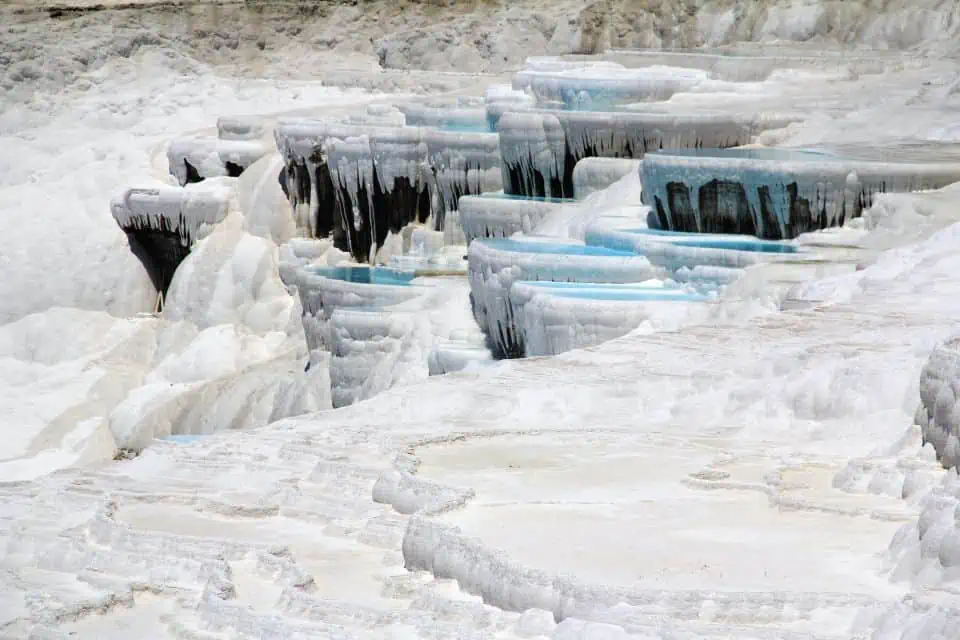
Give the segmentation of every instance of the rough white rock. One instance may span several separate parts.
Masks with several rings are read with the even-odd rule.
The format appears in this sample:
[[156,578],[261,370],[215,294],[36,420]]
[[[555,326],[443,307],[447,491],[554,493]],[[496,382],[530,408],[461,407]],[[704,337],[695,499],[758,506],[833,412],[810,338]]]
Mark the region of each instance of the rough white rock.
[[573,195],[575,199],[582,200],[591,194],[605,189],[617,182],[630,173],[639,171],[641,160],[636,159],[593,157],[589,157],[578,161],[574,167],[573,176]]
[[243,171],[270,151],[266,145],[255,139],[190,138],[173,140],[166,151],[171,175],[175,177],[181,186],[208,178],[221,176],[238,177]]

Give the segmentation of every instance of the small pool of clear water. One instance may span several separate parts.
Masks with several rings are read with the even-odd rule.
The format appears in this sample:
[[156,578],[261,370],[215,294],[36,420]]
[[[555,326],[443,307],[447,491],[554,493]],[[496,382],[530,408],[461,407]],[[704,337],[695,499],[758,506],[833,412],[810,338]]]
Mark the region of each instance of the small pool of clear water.
[[521,253],[592,256],[609,257],[634,257],[635,253],[598,246],[569,243],[536,241],[532,240],[518,240],[510,238],[488,238],[475,241],[496,249],[506,251]]
[[466,122],[449,121],[440,123],[435,127],[443,131],[469,133],[496,133],[496,129],[491,127],[490,121],[478,122]]
[[707,296],[684,289],[668,286],[644,285],[644,283],[617,285],[594,283],[562,283],[531,281],[525,281],[520,283],[542,289],[550,295],[563,298],[605,301],[670,301],[701,302],[709,300]]
[[797,248],[792,245],[756,239],[731,240],[723,239],[677,239],[674,244],[685,246],[691,246],[699,248],[728,250],[764,253],[793,254],[797,252]]
[[355,283],[402,286],[409,285],[411,280],[415,279],[415,273],[382,267],[344,266],[334,267],[315,267],[310,270],[314,274],[333,279]]
[[499,199],[522,201],[551,202],[551,203],[564,204],[576,202],[574,198],[560,198],[518,195],[506,194],[502,192],[486,192],[478,195],[481,197]]
[[586,287],[625,290],[661,290],[671,288],[675,289],[676,287],[661,280],[652,279],[643,282],[627,283],[600,283],[557,281],[518,281],[518,284],[522,284],[547,289],[555,290],[570,289],[581,289]]
[[780,161],[820,161],[840,158],[826,152],[807,149],[795,148],[749,147],[747,148],[703,148],[665,149],[653,152],[647,156],[670,156],[759,160]]
[[[768,240],[764,240],[751,236],[728,234],[704,234],[692,232],[679,232],[646,228],[615,229],[621,233],[656,236],[666,242],[678,245],[709,249],[716,249],[762,253],[793,254],[799,251],[796,245],[790,243]],[[602,231],[587,233],[586,243],[593,245],[618,247],[624,244],[615,240]]]

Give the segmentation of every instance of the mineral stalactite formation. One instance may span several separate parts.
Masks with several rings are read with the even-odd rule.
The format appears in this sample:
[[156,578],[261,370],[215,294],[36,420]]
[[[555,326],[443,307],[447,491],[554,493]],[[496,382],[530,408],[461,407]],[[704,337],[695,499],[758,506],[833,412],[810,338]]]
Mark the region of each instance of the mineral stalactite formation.
[[659,112],[610,112],[530,110],[506,113],[500,118],[498,126],[502,158],[504,190],[509,194],[528,196],[574,198],[574,168],[581,159],[595,157],[629,159],[642,159],[645,154],[667,148],[691,149],[732,147],[748,144],[755,135],[767,129],[783,127],[794,119],[790,116],[707,114],[672,115]]
[[342,228],[346,233],[347,249],[359,262],[374,262],[378,251],[384,246],[390,233],[398,234],[410,223],[426,223],[430,216],[431,203],[429,188],[423,171],[426,164],[426,147],[422,138],[422,129],[414,127],[381,129],[370,134],[344,140],[336,139],[327,142],[327,160],[331,168],[331,176],[336,186],[337,206],[342,218]]
[[496,133],[444,131],[428,130],[425,134],[427,149],[427,169],[430,174],[434,194],[432,216],[434,231],[445,231],[449,224],[458,224],[449,220],[447,214],[458,211],[461,197],[502,190],[502,178],[500,164],[499,137]]
[[426,223],[431,216],[431,196],[426,173],[426,146],[422,140],[423,130],[418,127],[389,127],[330,122],[302,121],[281,124],[276,133],[278,147],[286,160],[285,178],[286,190],[298,221],[314,238],[332,237],[337,248],[348,252],[357,260],[363,262],[373,261],[391,233],[398,233],[410,223]]
[[565,242],[553,243],[518,240],[506,238],[477,239],[470,244],[468,252],[471,308],[475,319],[488,340],[488,346],[496,358],[517,358],[526,356],[526,335],[522,325],[515,316],[515,309],[511,304],[510,293],[514,282],[527,281],[630,283],[642,282],[663,273],[646,258],[629,252]]
[[665,230],[690,232],[746,234],[769,240],[791,239],[807,232],[843,225],[846,220],[859,217],[879,193],[936,189],[960,180],[960,163],[925,164],[910,162],[899,163],[849,159],[823,152],[792,149],[674,149],[645,156],[641,168],[644,202],[653,208],[649,219],[650,225]]
[[173,188],[131,189],[111,203],[113,217],[126,234],[132,251],[141,261],[158,293],[165,297],[177,269],[190,252],[192,246],[204,228],[222,221],[228,213],[228,199],[226,194],[220,191],[197,191]]

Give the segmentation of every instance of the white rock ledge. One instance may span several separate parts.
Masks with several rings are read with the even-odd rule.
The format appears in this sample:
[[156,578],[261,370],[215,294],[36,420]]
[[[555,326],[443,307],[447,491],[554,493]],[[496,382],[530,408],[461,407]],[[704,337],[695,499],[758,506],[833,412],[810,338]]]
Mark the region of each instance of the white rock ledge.
[[652,207],[651,225],[666,230],[708,233],[740,233],[774,240],[794,238],[803,233],[843,225],[845,221],[859,217],[879,193],[917,191],[940,188],[960,180],[960,162],[927,163],[851,160],[835,155],[796,149],[710,149],[690,151],[669,150],[644,156],[641,168],[644,203]]
[[477,238],[500,238],[509,237],[518,232],[530,233],[549,215],[560,207],[572,203],[560,200],[540,199],[527,199],[492,196],[465,196],[459,200],[459,217],[467,245]]
[[272,151],[267,145],[257,140],[243,139],[201,139],[180,139],[172,141],[168,147],[167,154],[170,172],[181,186],[198,182],[211,177],[238,177],[248,167]]
[[116,222],[127,235],[132,250],[142,262],[158,292],[166,294],[177,268],[190,251],[193,244],[217,224],[225,219],[230,209],[230,188],[224,185],[206,183],[195,188],[162,187],[148,188],[131,188],[111,201],[111,212]]

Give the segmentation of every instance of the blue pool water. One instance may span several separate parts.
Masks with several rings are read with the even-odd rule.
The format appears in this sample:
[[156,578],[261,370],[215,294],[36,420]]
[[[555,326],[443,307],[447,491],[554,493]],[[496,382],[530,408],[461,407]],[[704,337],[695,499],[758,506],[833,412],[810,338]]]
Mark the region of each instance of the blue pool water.
[[382,267],[337,266],[335,267],[315,267],[310,270],[314,274],[333,279],[349,282],[365,284],[372,284],[401,286],[408,285],[415,277],[414,273]]
[[691,246],[700,248],[729,250],[764,253],[792,254],[797,252],[797,248],[792,245],[769,241],[744,239],[744,240],[710,239],[699,240],[695,239],[681,239],[673,243],[684,246]]
[[665,149],[653,152],[654,155],[713,158],[745,159],[779,161],[815,161],[836,158],[833,154],[814,150],[795,148],[752,148],[727,148],[723,149],[711,148],[701,148]]
[[477,241],[492,248],[500,250],[523,253],[569,255],[596,256],[621,257],[633,257],[635,253],[617,250],[601,246],[546,242],[541,242],[518,240],[507,238],[490,238]]
[[537,280],[539,281],[518,281],[518,283],[551,290],[594,288],[631,290],[653,290],[676,289],[676,287],[665,285],[658,281],[649,284],[644,282],[630,283],[599,283]]
[[463,122],[449,121],[438,123],[437,128],[443,131],[470,133],[495,133],[496,129],[491,127],[489,121],[472,123],[468,122]]
[[552,202],[560,204],[567,203],[572,203],[576,201],[572,198],[557,198],[549,197],[529,196],[505,194],[501,192],[487,192],[479,194],[481,197],[510,200],[525,201]]
[[603,301],[668,301],[697,302],[708,301],[708,297],[700,294],[677,288],[636,285],[616,285],[585,283],[575,283],[535,282],[528,281],[521,283],[544,289],[554,296],[568,298]]
[[[764,240],[750,236],[732,235],[701,234],[692,232],[677,232],[657,229],[641,228],[617,229],[620,233],[657,236],[672,244],[709,249],[716,249],[763,253],[791,254],[797,253],[798,249],[795,245],[783,242]],[[587,233],[586,240],[587,244],[617,248],[623,251],[625,243],[614,236],[600,231]]]

